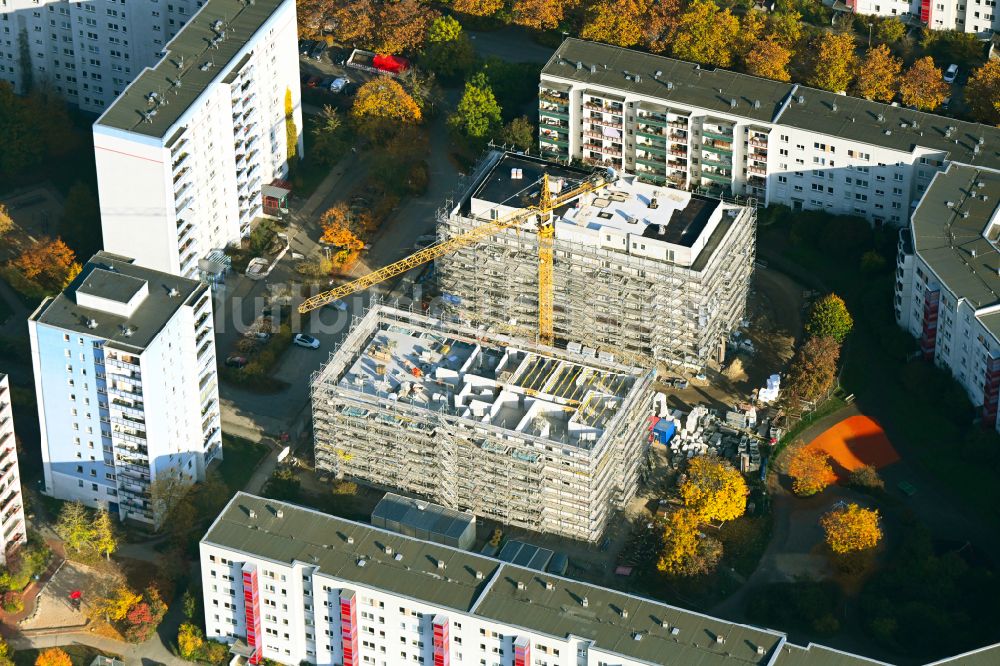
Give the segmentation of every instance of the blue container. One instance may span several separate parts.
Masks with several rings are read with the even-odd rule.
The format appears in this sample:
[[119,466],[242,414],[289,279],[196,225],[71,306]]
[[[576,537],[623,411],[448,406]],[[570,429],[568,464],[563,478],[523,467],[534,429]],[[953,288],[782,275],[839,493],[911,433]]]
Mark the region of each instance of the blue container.
[[653,426],[653,434],[657,441],[662,444],[667,445],[675,434],[676,428],[675,422],[671,420],[661,419]]

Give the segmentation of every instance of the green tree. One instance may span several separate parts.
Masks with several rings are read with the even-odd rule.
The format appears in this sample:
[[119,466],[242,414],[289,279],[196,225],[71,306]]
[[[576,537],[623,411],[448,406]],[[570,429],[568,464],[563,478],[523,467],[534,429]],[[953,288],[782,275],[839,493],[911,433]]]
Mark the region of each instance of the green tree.
[[797,12],[792,11],[788,12],[772,12],[768,18],[768,32],[770,36],[787,49],[794,51],[798,46],[803,36],[801,21],[801,15]]
[[106,509],[102,508],[98,510],[97,515],[93,523],[93,545],[99,554],[103,555],[106,559],[110,559],[110,555],[117,549],[118,544],[117,531]]
[[738,19],[727,9],[723,9],[709,0],[694,0],[680,16],[672,47],[674,56],[681,59],[724,67],[731,66],[740,26]]
[[66,502],[61,509],[54,528],[56,532],[65,543],[67,547],[76,552],[82,552],[91,548],[94,542],[95,533],[90,516],[81,502]]
[[287,501],[297,501],[299,496],[301,482],[290,467],[280,467],[274,471],[264,490],[264,494],[268,497],[276,500]]
[[876,34],[879,40],[885,43],[892,44],[901,40],[906,35],[906,26],[899,18],[888,18],[879,22],[876,29]]
[[3,637],[0,637],[0,666],[14,666],[13,655],[13,651]]
[[198,607],[198,597],[189,589],[184,591],[182,598],[182,609],[185,618],[189,620],[195,620],[197,615]]
[[178,630],[177,643],[180,656],[187,660],[193,660],[198,657],[204,646],[204,636],[200,628],[193,624],[189,623],[182,623]]
[[8,209],[2,204],[0,204],[0,239],[3,239],[6,235],[12,231],[15,225],[13,220],[9,214]]
[[501,121],[501,108],[495,97],[485,73],[479,72],[472,77],[466,82],[464,92],[455,112],[449,119],[449,125],[465,136],[473,139],[484,140],[493,134],[499,126]]
[[463,31],[461,25],[453,16],[440,16],[430,25],[421,60],[423,66],[445,78],[463,75],[471,69],[475,60],[475,54],[470,39]]
[[823,33],[813,44],[813,59],[812,70],[806,81],[808,85],[830,91],[838,92],[847,90],[854,77],[857,67],[854,37],[848,33]]
[[829,337],[841,344],[853,328],[853,319],[849,312],[843,299],[835,294],[831,293],[817,300],[811,307],[805,329],[806,333],[812,337]]
[[330,105],[325,105],[316,117],[312,127],[313,142],[310,148],[310,159],[326,165],[332,164],[339,158],[345,142],[342,137],[343,121],[336,108]]
[[298,129],[295,123],[294,116],[294,110],[291,89],[286,87],[284,103],[286,134],[286,157],[289,164],[294,163],[297,154],[298,144]]
[[536,144],[535,138],[536,132],[534,125],[527,116],[521,116],[514,119],[505,125],[501,134],[501,139],[504,143],[512,146],[517,150],[526,152],[532,150]]

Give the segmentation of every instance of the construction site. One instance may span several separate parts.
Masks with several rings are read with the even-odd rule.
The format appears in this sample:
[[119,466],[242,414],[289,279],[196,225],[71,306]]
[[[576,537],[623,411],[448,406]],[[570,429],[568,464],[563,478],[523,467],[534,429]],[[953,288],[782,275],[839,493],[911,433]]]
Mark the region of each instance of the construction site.
[[599,540],[611,516],[634,496],[647,450],[655,371],[621,364],[608,353],[562,350],[500,334],[486,334],[480,329],[378,304],[358,319],[328,363],[312,379],[312,398],[316,464],[319,472],[416,494],[453,509],[464,510],[505,524],[591,542]]
[[[556,344],[609,352],[631,364],[650,366],[658,362],[680,371],[697,371],[724,360],[727,338],[744,317],[755,251],[756,217],[753,202],[743,205],[639,181],[635,176],[611,172],[602,186],[582,193],[552,210],[552,231],[547,239],[534,225],[513,225],[437,257],[435,267],[441,295],[432,311],[476,326],[539,341],[540,300],[551,294],[551,326]],[[438,238],[458,237],[515,211],[539,207],[543,176],[553,195],[583,183],[593,172],[522,155],[493,151],[478,168],[466,193],[439,212]],[[551,252],[551,286],[540,290],[539,257]]]

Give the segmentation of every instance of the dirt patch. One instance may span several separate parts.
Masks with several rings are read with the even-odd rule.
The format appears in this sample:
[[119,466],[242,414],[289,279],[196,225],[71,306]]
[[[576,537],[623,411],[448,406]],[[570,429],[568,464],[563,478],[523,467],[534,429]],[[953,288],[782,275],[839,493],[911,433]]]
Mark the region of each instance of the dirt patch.
[[[80,626],[87,624],[87,603],[97,597],[101,590],[99,583],[100,571],[76,562],[66,561],[56,574],[51,578],[39,594],[35,613],[21,623],[21,629],[34,630]],[[82,591],[82,607],[76,608],[70,599],[70,594],[76,590]]]

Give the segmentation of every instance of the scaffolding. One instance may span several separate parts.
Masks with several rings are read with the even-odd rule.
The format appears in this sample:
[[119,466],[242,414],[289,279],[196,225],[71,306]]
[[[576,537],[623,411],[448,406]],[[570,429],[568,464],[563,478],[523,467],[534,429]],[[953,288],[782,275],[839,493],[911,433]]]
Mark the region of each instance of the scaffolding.
[[557,534],[589,542],[599,541],[613,510],[622,508],[637,490],[640,467],[649,443],[645,425],[651,412],[651,388],[656,372],[510,338],[485,334],[479,329],[377,304],[355,323],[341,346],[311,381],[316,465],[321,472],[412,493],[454,509],[470,511],[503,524]]
[[[553,248],[554,331],[556,339],[575,348],[605,350],[621,359],[654,361],[681,368],[702,369],[711,361],[722,361],[728,336],[744,317],[755,252],[756,234],[756,207],[722,202],[724,216],[690,266],[561,238],[557,227]],[[539,238],[533,229],[508,229],[472,247],[463,248],[437,260],[436,273],[445,312],[452,317],[498,331],[537,341]],[[479,184],[474,182],[459,203],[438,212],[438,237],[456,236],[484,223],[469,213],[468,200]]]

